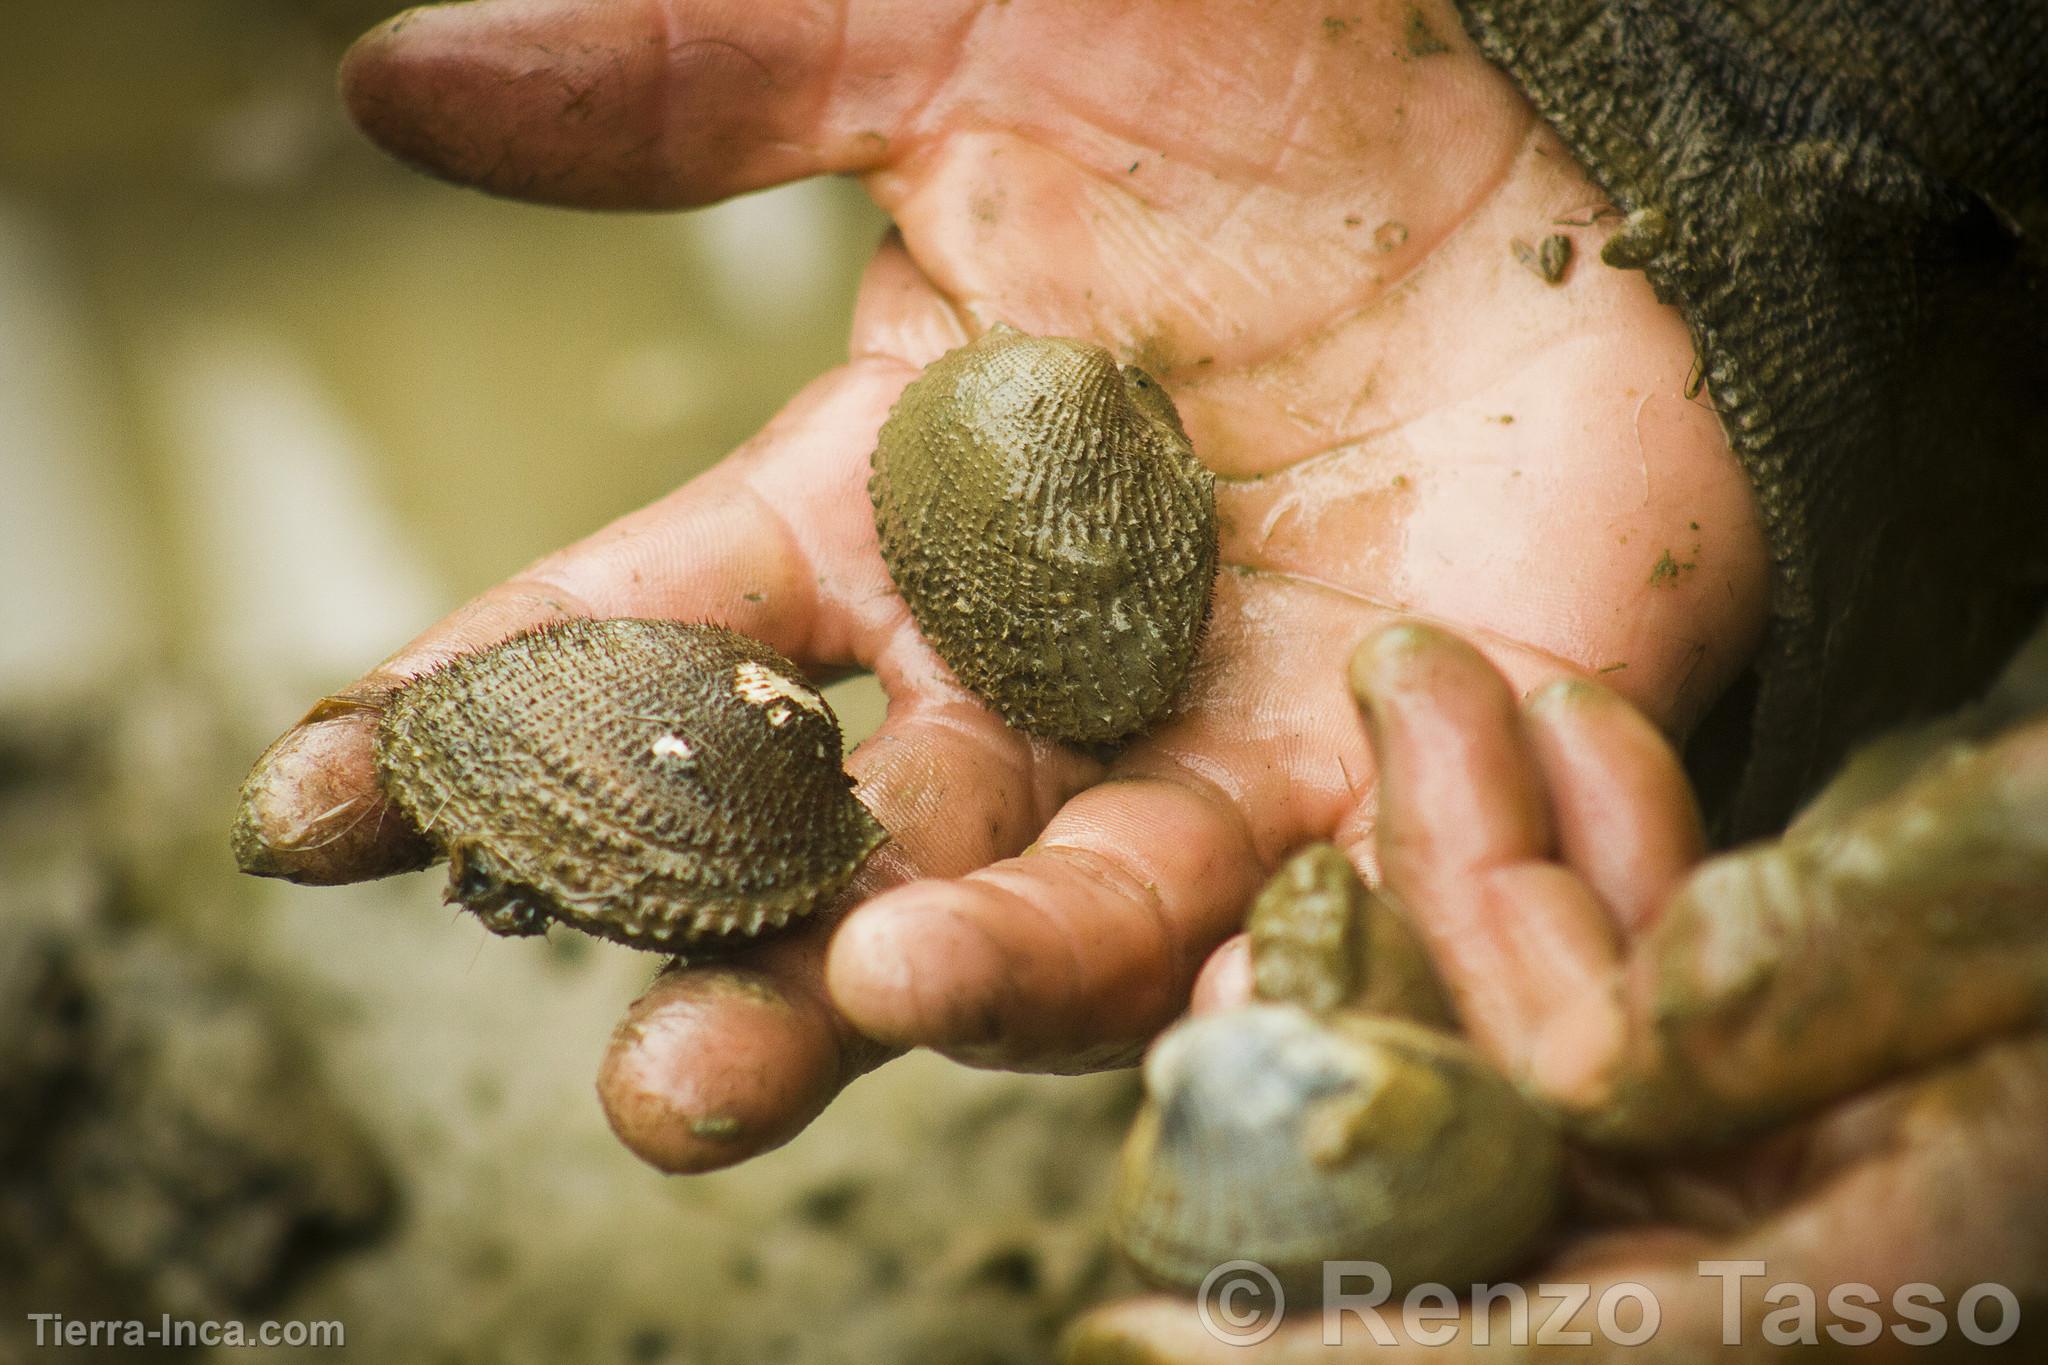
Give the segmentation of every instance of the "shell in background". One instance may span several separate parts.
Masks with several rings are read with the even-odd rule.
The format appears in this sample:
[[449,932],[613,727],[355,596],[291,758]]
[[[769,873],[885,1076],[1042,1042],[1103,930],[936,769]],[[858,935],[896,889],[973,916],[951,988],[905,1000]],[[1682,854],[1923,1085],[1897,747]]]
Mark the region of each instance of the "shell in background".
[[1444,1026],[1451,1024],[1452,1014],[1422,942],[1392,902],[1368,889],[1341,850],[1327,842],[1307,847],[1288,859],[1259,892],[1247,917],[1256,996],[1263,1001],[1295,1004],[1314,1013],[1344,1007]]
[[636,948],[671,950],[768,932],[820,906],[842,888],[887,834],[855,797],[841,764],[839,723],[822,697],[776,650],[719,626],[620,619],[555,623],[454,661],[399,688],[387,705],[375,742],[379,778],[396,807],[450,858],[449,898],[471,908],[495,933],[541,933],[550,918]]
[[1463,1041],[1415,1023],[1346,1011],[1318,1017],[1292,1005],[1255,1005],[1187,1020],[1162,1039],[1145,1065],[1148,1100],[1125,1146],[1116,1216],[1118,1239],[1140,1268],[1162,1284],[1192,1290],[1220,1263],[1250,1259],[1272,1270],[1291,1295],[1311,1300],[1321,1294],[1324,1261],[1371,1261],[1384,1266],[1394,1293],[1420,1283],[1469,1283],[1512,1268],[1549,1221],[1558,1198],[1561,1148],[1556,1127]]
[[1032,336],[1002,326],[932,363],[903,393],[880,432],[870,485],[882,556],[925,637],[958,677],[1013,725],[1030,733],[1080,743],[1111,743],[1145,729],[1165,714],[1194,660],[1208,609],[1218,557],[1213,476],[1196,459],[1169,397],[1151,377],[1087,342]]
[[1256,997],[1269,1002],[1294,1004],[1312,1012],[1324,1012],[1347,1002],[1361,991],[1366,975],[1366,889],[1340,851],[1330,844],[1317,844],[1289,858],[1260,891],[1247,917]]

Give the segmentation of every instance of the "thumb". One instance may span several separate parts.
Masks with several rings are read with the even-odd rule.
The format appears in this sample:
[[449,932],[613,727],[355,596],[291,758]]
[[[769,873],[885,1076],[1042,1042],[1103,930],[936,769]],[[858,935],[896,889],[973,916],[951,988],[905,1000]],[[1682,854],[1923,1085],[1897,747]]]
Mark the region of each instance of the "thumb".
[[934,68],[942,59],[950,12],[972,9],[953,0],[901,15],[902,4],[762,3],[739,0],[639,0],[597,4],[586,0],[475,0],[407,10],[360,39],[343,62],[340,87],[350,114],[372,140],[396,157],[439,177],[510,197],[594,208],[670,208],[696,205],[805,176],[868,170],[880,164],[893,131],[944,73],[918,70],[918,52]]

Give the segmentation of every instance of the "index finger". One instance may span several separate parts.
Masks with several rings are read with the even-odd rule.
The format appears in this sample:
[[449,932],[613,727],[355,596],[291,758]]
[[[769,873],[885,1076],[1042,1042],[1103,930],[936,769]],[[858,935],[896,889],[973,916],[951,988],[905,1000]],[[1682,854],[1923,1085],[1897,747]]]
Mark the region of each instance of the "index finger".
[[1550,805],[1514,696],[1499,671],[1477,650],[1448,634],[1417,623],[1385,628],[1359,646],[1351,664],[1351,684],[1366,714],[1380,782],[1379,859],[1386,886],[1423,937],[1473,1039],[1520,1079],[1604,1055],[1619,1030],[1612,1002],[1621,952],[1607,910],[1576,873],[1552,861],[1555,837]]

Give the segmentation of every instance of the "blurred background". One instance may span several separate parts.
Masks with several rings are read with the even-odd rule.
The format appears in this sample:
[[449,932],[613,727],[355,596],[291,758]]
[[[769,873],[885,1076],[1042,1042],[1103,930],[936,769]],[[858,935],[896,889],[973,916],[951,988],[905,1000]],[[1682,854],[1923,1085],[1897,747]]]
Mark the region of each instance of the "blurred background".
[[[612,1142],[590,1084],[610,1028],[654,960],[575,936],[500,941],[439,903],[440,871],[324,892],[236,877],[224,838],[238,780],[262,746],[306,708],[468,595],[703,470],[842,353],[857,273],[885,223],[852,183],[813,182],[685,216],[595,217],[500,203],[421,179],[378,156],[340,116],[331,75],[346,42],[399,6],[374,0],[80,0],[10,6],[0,57],[0,1361],[38,1358],[28,1315],[341,1320],[347,1347],[300,1355],[382,1361],[991,1362],[1041,1360],[1060,1321],[1124,1282],[1102,1230],[1111,1154],[1136,1098],[1129,1075],[1070,1080],[982,1075],[918,1056],[865,1080],[792,1146],[730,1174],[667,1180]],[[854,739],[879,719],[880,691],[857,678],[830,693]]]

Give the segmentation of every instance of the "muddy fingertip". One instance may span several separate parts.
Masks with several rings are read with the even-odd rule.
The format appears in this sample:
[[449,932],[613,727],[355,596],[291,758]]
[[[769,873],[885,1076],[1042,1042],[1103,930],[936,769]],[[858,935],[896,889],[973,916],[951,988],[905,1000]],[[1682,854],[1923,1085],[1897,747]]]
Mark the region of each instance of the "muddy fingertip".
[[390,809],[377,783],[371,749],[378,716],[375,706],[338,703],[330,698],[272,744],[257,760],[241,786],[230,831],[230,849],[243,873],[312,885],[334,885],[418,870],[433,861],[433,848],[401,817]]
[[1348,683],[1357,702],[1370,709],[1376,699],[1401,682],[1420,662],[1448,651],[1475,654],[1460,638],[1432,626],[1413,621],[1401,621],[1382,627],[1366,637],[1353,649],[1348,668]]
[[820,1112],[839,1087],[839,1057],[831,1036],[759,973],[740,968],[703,967],[666,972],[631,1007],[612,1035],[595,1086],[614,1136],[636,1156],[663,1173],[688,1174],[723,1169],[784,1143]]
[[1572,677],[1561,677],[1539,687],[1529,694],[1524,704],[1531,712],[1551,714],[1563,713],[1578,707],[1597,703],[1613,695],[1605,689],[1584,679]]

